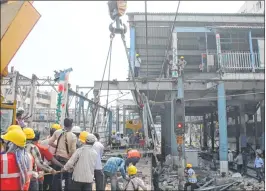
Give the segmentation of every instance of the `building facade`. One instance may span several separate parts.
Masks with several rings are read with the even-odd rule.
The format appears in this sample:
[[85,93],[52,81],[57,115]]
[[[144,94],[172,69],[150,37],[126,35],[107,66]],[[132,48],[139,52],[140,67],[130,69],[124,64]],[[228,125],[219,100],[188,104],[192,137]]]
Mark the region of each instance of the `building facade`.
[[[34,104],[34,108],[41,108],[45,109],[56,108],[57,97],[57,93],[54,91],[53,90],[49,91],[44,91],[36,89],[35,92]],[[19,91],[16,98],[17,103],[17,107],[21,107],[25,109],[25,110],[29,110],[30,104],[30,91],[26,88],[21,87]],[[2,86],[2,91],[6,102],[11,102],[14,100],[14,96],[13,92],[10,88],[9,86]]]
[[264,13],[265,10],[264,5],[265,2],[263,1],[245,1],[244,5],[242,5],[242,6],[238,12],[241,13]]

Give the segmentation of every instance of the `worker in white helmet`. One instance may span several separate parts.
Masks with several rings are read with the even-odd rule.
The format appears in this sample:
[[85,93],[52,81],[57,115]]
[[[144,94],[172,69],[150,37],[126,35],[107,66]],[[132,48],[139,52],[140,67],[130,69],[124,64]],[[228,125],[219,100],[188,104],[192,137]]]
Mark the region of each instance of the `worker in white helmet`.
[[83,146],[77,149],[65,165],[62,171],[68,171],[72,169],[73,169],[73,174],[72,178],[73,182],[72,189],[75,190],[92,190],[92,186],[94,175],[94,171],[96,167],[97,157],[98,156],[97,152],[93,149],[93,145],[97,139],[93,134],[88,133],[85,143]]
[[81,140],[80,142],[79,137],[81,132],[81,128],[78,126],[74,126],[72,129],[72,133],[74,133],[76,135],[77,139],[77,148],[80,148],[82,145]]
[[29,113],[27,113],[24,117],[23,115],[25,111],[24,110],[22,107],[20,107],[17,109],[16,118],[16,125],[22,126],[20,127],[22,128],[26,127],[24,120],[25,120],[31,117],[33,115],[29,115]]

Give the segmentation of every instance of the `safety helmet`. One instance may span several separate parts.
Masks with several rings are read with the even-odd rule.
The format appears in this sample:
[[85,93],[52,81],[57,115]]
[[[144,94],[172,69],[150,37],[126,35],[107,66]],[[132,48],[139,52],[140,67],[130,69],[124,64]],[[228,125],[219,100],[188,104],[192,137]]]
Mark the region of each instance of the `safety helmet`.
[[23,131],[25,133],[27,141],[29,139],[30,140],[35,138],[35,133],[33,129],[31,128],[24,128]]
[[112,134],[115,134],[117,132],[113,131],[112,130]]
[[17,113],[23,113],[24,111],[25,110],[21,107],[20,106],[17,110]]
[[133,149],[131,148],[129,148],[125,151],[128,152]]
[[131,165],[128,167],[128,175],[133,175],[137,174],[137,168],[135,166]]
[[63,128],[58,124],[54,124],[50,127],[57,130]]
[[93,144],[97,139],[93,134],[89,133],[88,134],[86,138],[86,143]]
[[4,140],[9,141],[20,147],[25,147],[26,143],[26,136],[23,131],[18,129],[13,129],[15,130],[8,131],[5,135],[1,135],[1,138]]
[[9,132],[9,131],[17,129],[18,130],[22,130],[22,128],[18,125],[12,125],[7,128],[7,132]]
[[192,168],[192,164],[189,163],[185,166],[188,168]]
[[141,55],[137,54],[136,53],[136,57],[139,57]]
[[86,141],[87,136],[89,133],[85,131],[82,131],[79,136],[79,140],[83,143],[87,142]]
[[75,126],[72,128],[72,132],[75,133],[81,133],[81,128],[79,126]]
[[184,59],[184,56],[181,56],[180,59]]

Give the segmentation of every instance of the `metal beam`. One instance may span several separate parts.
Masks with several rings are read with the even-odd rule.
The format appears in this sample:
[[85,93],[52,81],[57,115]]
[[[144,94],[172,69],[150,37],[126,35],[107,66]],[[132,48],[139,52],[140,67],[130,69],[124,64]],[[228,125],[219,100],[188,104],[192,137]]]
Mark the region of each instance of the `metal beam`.
[[[239,81],[237,82],[225,82],[225,89],[228,90],[250,90],[254,88],[258,89],[259,90],[264,90],[264,82],[251,82]],[[184,90],[187,91],[192,90],[190,91],[202,90],[206,90],[210,88],[208,84],[204,82],[199,80],[195,80],[189,81],[190,80],[185,80],[184,86]],[[111,82],[109,86],[109,90],[136,90],[132,81],[118,81],[115,83]],[[136,81],[136,83],[139,88],[139,90],[147,90],[147,84],[149,88],[149,90],[156,90],[158,85],[158,80],[153,80],[155,81],[149,81],[149,82],[145,84],[140,81]],[[165,90],[166,91],[177,90],[177,89],[173,84],[172,80],[161,80],[161,81],[158,88],[159,91]],[[95,81],[94,84],[94,90],[99,90],[101,85],[101,81]],[[107,90],[108,86],[108,81],[103,81],[102,86],[102,90]],[[213,79],[208,79],[211,80]]]

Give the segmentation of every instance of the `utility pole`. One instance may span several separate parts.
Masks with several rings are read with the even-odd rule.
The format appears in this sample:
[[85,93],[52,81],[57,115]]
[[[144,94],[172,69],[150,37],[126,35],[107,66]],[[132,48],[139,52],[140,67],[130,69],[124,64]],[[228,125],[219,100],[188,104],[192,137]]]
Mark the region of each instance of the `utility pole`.
[[[182,72],[178,72],[177,82],[177,87],[178,91],[177,94],[177,98],[172,101],[172,103],[174,107],[174,134],[176,135],[176,139],[178,156],[178,163],[177,161],[178,167],[178,172],[179,178],[181,181],[184,177],[185,159],[184,133],[185,135],[185,115],[184,90],[183,77],[181,73]],[[175,31],[172,35],[173,59],[173,64],[178,64],[178,60],[177,41],[177,34]]]
[[32,113],[33,115],[33,110],[35,103],[35,95],[36,85],[37,79],[36,75],[33,74],[32,77],[31,88],[30,101],[30,105],[29,112],[31,116],[29,119],[29,124],[28,124],[30,128],[32,126],[33,118]]

